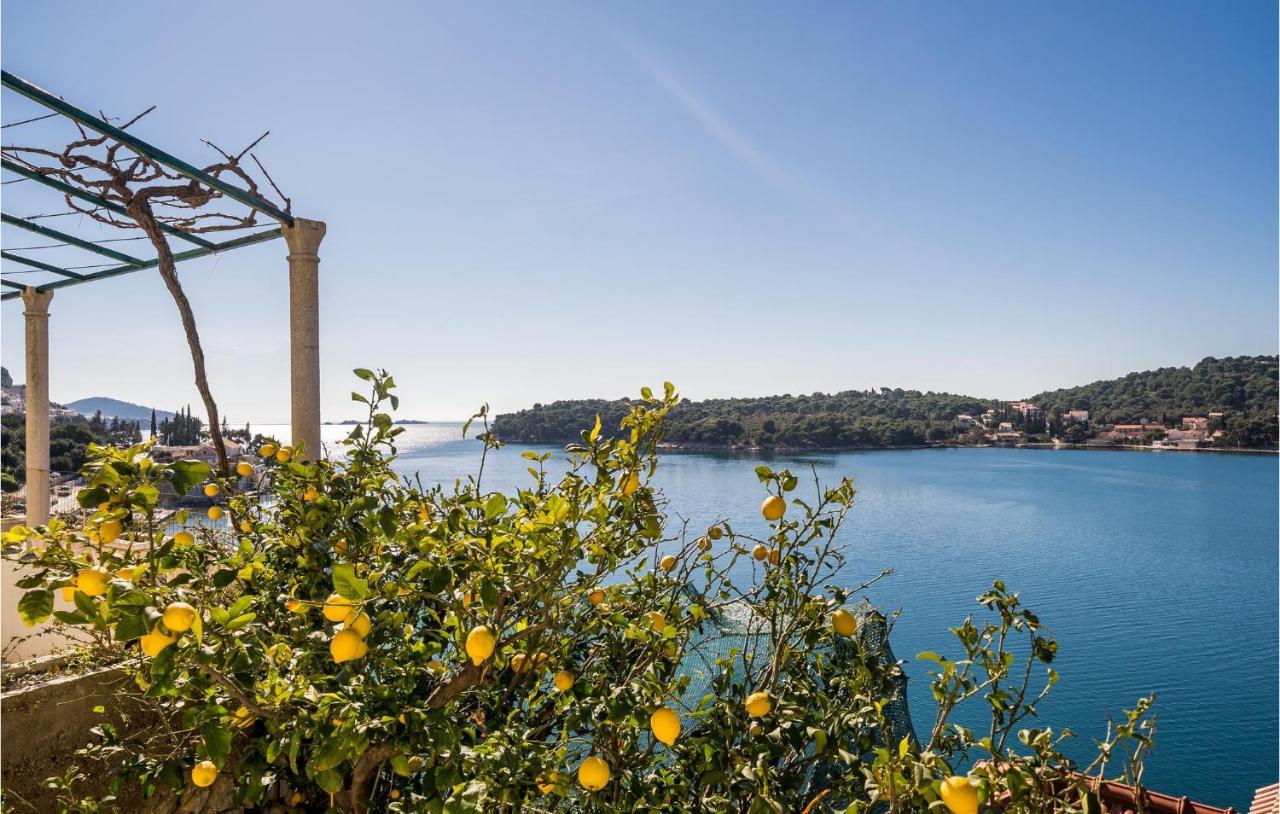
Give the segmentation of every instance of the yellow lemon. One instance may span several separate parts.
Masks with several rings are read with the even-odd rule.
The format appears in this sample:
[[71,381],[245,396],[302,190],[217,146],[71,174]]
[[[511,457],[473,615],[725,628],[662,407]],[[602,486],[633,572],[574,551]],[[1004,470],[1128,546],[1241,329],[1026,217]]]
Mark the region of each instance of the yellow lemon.
[[712,547],[712,542],[709,536],[702,536],[697,541],[697,546],[702,551],[709,551]]
[[639,474],[634,472],[630,472],[622,477],[621,487],[624,495],[630,496],[636,492],[640,484]]
[[769,553],[768,547],[762,544],[756,544],[752,551],[752,557],[758,561],[763,561],[768,557]]
[[292,451],[288,446],[282,447],[275,452],[275,459],[281,463],[286,463],[292,458]]
[[719,540],[723,534],[723,529],[719,526],[714,526],[708,529],[707,536],[712,540]]
[[665,629],[667,622],[664,614],[659,611],[654,611],[649,613],[649,617],[651,626],[654,631],[660,633]]
[[325,602],[323,609],[323,614],[327,620],[335,623],[344,621],[353,613],[353,601],[335,593],[330,596]]
[[179,531],[173,536],[174,543],[179,547],[186,547],[192,545],[194,542],[194,538],[191,533],[184,531]]
[[664,571],[668,572],[674,569],[677,564],[677,558],[673,555],[665,555],[660,562],[660,568]]
[[771,548],[768,553],[768,560],[771,565],[778,565],[780,562],[780,549],[776,548]]
[[611,772],[609,765],[600,757],[592,756],[585,759],[578,768],[578,779],[583,788],[589,791],[597,791],[602,789],[609,783]]
[[343,629],[334,635],[330,643],[330,652],[334,661],[339,664],[362,657],[367,651],[367,647],[357,632],[350,629]]
[[341,555],[345,555],[348,551],[349,545],[345,538],[340,538],[334,545],[335,552]]
[[110,573],[103,568],[88,568],[80,571],[76,578],[76,588],[87,596],[96,597],[105,593],[107,585],[111,578]]
[[555,688],[560,692],[567,692],[573,687],[575,679],[573,674],[568,671],[558,671],[553,678]]
[[771,495],[762,502],[761,508],[761,512],[763,516],[767,521],[772,522],[781,519],[785,512],[786,508],[786,503],[782,498],[776,495]]
[[191,776],[193,784],[198,787],[209,787],[215,780],[218,773],[218,767],[211,761],[205,760],[196,764],[192,769]]
[[757,736],[762,735],[764,731],[763,727],[759,724],[754,724],[749,727],[749,733],[753,736]]
[[261,456],[264,458],[273,458],[277,450],[276,444],[266,443],[261,446],[259,451]]
[[952,814],[977,814],[979,804],[977,790],[967,777],[957,776],[951,776],[941,782],[940,793],[942,800]]
[[161,620],[166,628],[173,633],[181,633],[191,628],[196,616],[197,610],[191,605],[184,602],[173,602],[165,608]]
[[149,657],[153,658],[157,656],[166,648],[171,645],[176,641],[175,637],[165,635],[156,628],[150,632],[140,637],[140,643],[142,651]]
[[762,692],[756,692],[748,696],[744,704],[746,712],[749,716],[758,718],[766,715],[772,710],[772,701],[768,693]]
[[219,493],[219,487],[215,484],[211,483],[205,485],[203,489],[204,494],[208,497],[216,497]]
[[681,724],[679,716],[674,710],[664,706],[659,708],[652,713],[650,720],[650,728],[655,738],[666,745],[672,746],[681,733]]
[[235,468],[236,474],[241,477],[251,477],[254,471],[253,465],[245,461],[240,461]]
[[468,634],[465,641],[465,649],[473,664],[478,666],[490,657],[494,650],[496,642],[494,635],[487,626],[481,625],[472,629]]
[[549,654],[544,651],[537,651],[533,657],[533,666],[537,668],[541,668],[546,664],[549,659]]
[[603,589],[597,588],[589,593],[587,598],[590,603],[594,605],[599,605],[605,600],[605,593]]
[[319,494],[318,491],[314,485],[308,485],[303,494],[303,500],[309,502],[316,500]]
[[212,506],[208,509],[207,514],[208,518],[212,521],[218,521],[222,518],[223,510],[217,506]]
[[122,525],[120,521],[115,519],[102,522],[98,527],[98,536],[101,542],[106,543],[110,543],[117,539],[122,530]]
[[389,793],[389,798],[392,800],[396,800],[401,796],[401,792],[397,789],[392,789]]
[[524,654],[517,654],[512,657],[510,664],[513,671],[517,673],[523,673],[529,671],[531,664],[531,659]]
[[855,617],[848,611],[843,608],[832,613],[830,620],[832,628],[839,635],[847,637],[852,636],[856,633],[857,625]]
[[371,631],[371,619],[368,614],[361,612],[345,623],[346,628],[354,631],[363,639],[367,637]]

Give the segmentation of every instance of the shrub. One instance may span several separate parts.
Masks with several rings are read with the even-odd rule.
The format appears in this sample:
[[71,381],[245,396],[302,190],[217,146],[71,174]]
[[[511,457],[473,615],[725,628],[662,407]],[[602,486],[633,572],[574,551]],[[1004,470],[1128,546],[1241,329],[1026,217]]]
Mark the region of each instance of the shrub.
[[[429,490],[394,476],[391,466],[399,433],[383,404],[397,405],[390,376],[361,369],[369,420],[351,431],[341,458],[304,463],[297,451],[266,444],[257,490],[245,492],[196,461],[157,463],[143,444],[125,449],[93,446],[81,503],[95,511],[83,529],[60,523],[9,532],[7,555],[29,566],[18,609],[31,624],[53,618],[91,634],[98,659],[122,661],[140,695],[173,723],[127,739],[106,724],[84,755],[116,766],[111,793],[136,780],[149,795],[170,789],[195,798],[209,782],[239,803],[258,805],[282,798],[297,811],[712,811],[763,812],[975,810],[980,800],[1013,811],[1084,810],[1083,782],[1058,750],[1063,735],[1046,728],[1020,728],[1054,681],[1055,641],[1000,582],[979,599],[991,621],[966,620],[955,632],[961,659],[922,653],[934,666],[935,723],[924,741],[892,719],[891,701],[904,682],[900,664],[880,658],[859,628],[877,622],[875,614],[845,615],[856,591],[840,579],[842,555],[834,539],[854,501],[849,479],[798,498],[796,475],[759,467],[767,518],[785,512],[759,537],[735,530],[732,518],[693,533],[667,525],[662,496],[650,486],[664,417],[678,400],[671,385],[632,404],[616,434],[596,425],[567,450],[571,466],[561,477],[548,475],[548,454],[526,453],[530,483],[510,495],[484,489],[484,457],[498,445],[481,410],[483,450],[477,475]],[[229,526],[165,533],[155,513],[162,485],[181,493],[207,481],[225,498]],[[1119,738],[1140,764],[1148,735],[1144,700],[1091,768],[1102,774]],[[958,705],[975,699],[990,706],[990,730],[980,737],[950,720]],[[67,789],[66,806],[91,810],[95,803]],[[74,610],[53,610],[58,591],[72,599]]]

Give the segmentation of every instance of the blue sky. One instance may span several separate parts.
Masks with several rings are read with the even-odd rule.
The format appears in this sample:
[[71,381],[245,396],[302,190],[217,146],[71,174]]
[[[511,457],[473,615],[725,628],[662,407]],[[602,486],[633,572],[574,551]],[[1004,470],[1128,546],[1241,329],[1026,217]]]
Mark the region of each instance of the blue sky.
[[[300,214],[329,223],[321,254],[324,417],[350,417],[351,367],[382,366],[397,374],[406,417],[459,418],[485,400],[501,411],[566,397],[626,395],[669,378],[690,398],[898,386],[1010,398],[1157,366],[1191,364],[1203,357],[1277,352],[1276,13],[1275,3],[575,3],[53,3],[10,0],[3,7],[3,66],[84,106],[122,116],[158,104],[137,134],[188,159],[205,161],[204,137],[230,147],[272,130],[259,153]],[[196,400],[176,313],[157,275],[146,272],[58,292],[52,306],[52,397],[108,395],[170,408]],[[201,325],[215,394],[232,421],[288,419],[286,250],[278,242],[184,265],[181,272]],[[3,305],[3,362],[22,379],[21,307]],[[48,211],[18,184],[4,187],[6,212]],[[4,122],[29,111],[5,93]],[[7,248],[41,242],[5,228]]]

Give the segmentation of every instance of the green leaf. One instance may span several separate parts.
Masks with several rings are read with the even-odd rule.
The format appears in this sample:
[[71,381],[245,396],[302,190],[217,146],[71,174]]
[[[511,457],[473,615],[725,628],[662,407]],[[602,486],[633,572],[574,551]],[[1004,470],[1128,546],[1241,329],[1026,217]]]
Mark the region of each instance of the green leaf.
[[353,370],[354,375],[363,380],[368,381],[373,381],[374,375],[371,370],[363,368],[357,368]]
[[338,766],[345,761],[347,752],[344,740],[337,736],[331,736],[320,748],[312,759],[313,768],[318,772],[325,772]]
[[343,788],[344,780],[343,775],[336,770],[331,769],[329,770],[317,772],[314,777],[317,784],[325,791],[331,794],[337,793]]
[[593,429],[589,432],[589,443],[594,443],[599,436],[602,426],[601,416],[598,412],[595,417],[595,421]]
[[52,614],[54,602],[54,596],[52,591],[42,589],[29,591],[24,594],[18,604],[18,612],[25,625],[33,626],[47,620]]
[[501,514],[506,507],[506,499],[504,495],[500,493],[495,493],[486,500],[484,507],[484,512],[486,520],[491,520]]
[[112,600],[113,607],[144,607],[151,603],[152,599],[149,593],[141,590],[134,589],[128,591]]
[[389,538],[394,538],[396,531],[396,516],[394,510],[389,506],[383,506],[379,513],[379,524],[385,535]]
[[140,637],[148,632],[148,621],[145,614],[138,612],[122,614],[115,627],[116,638],[121,641],[129,641]]
[[481,583],[480,592],[481,598],[483,603],[486,608],[491,609],[496,608],[498,603],[499,595],[497,587],[491,581],[486,580]]
[[211,760],[220,766],[229,755],[231,745],[232,735],[230,728],[218,720],[209,720],[201,725],[200,730],[204,743],[205,750]]
[[233,631],[246,626],[256,619],[256,613],[245,613],[230,620],[225,626],[226,631]]
[[368,593],[368,585],[367,580],[356,577],[354,563],[342,563],[333,566],[333,583],[336,592],[345,598],[355,600],[364,599]]
[[199,484],[211,478],[212,469],[208,464],[194,460],[181,460],[171,463],[167,468],[172,474],[172,484],[178,496],[182,496]]
[[75,605],[87,618],[92,619],[97,618],[99,614],[97,605],[92,598],[85,594],[81,591],[77,590],[74,594],[73,599]]

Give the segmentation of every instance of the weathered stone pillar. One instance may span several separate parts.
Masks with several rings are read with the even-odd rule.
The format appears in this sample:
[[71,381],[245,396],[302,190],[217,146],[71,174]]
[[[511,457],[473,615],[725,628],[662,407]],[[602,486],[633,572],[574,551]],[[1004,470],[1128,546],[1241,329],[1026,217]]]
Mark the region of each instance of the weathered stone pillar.
[[281,227],[289,248],[290,288],[291,399],[292,443],[303,446],[305,459],[314,459],[321,456],[320,376],[319,355],[318,248],[327,230],[324,222],[296,218],[293,226]]
[[50,495],[50,481],[49,462],[50,457],[48,363],[48,307],[54,291],[41,292],[32,287],[26,287],[21,294],[25,305],[25,403],[26,521],[29,526],[44,524],[49,520]]

